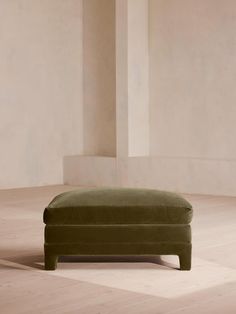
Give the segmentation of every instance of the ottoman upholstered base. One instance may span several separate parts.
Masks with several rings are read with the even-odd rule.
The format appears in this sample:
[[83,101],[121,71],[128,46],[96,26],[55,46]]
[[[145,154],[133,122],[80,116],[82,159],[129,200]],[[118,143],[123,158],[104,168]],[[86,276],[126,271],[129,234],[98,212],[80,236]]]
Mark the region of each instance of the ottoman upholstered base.
[[175,193],[144,189],[116,188],[100,189],[84,189],[63,193],[54,198],[53,200],[44,211],[45,233],[45,270],[52,270],[56,269],[58,256],[63,255],[178,255],[180,260],[180,270],[189,270],[191,267],[191,228],[189,224],[192,218],[192,206],[184,199]]

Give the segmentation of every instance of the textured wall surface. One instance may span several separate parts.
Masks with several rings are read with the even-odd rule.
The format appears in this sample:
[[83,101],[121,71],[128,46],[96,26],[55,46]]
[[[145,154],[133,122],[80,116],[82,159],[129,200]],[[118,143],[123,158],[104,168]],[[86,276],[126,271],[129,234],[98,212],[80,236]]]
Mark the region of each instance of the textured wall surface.
[[150,69],[151,131],[151,149],[152,155],[175,157],[230,160],[236,159],[236,147],[235,143],[236,125],[236,91],[235,87],[236,77],[236,39],[235,35],[236,21],[236,4],[234,0],[201,0],[197,1],[193,0],[150,0]]
[[0,0],[0,175],[0,188],[28,186],[63,183],[63,178],[62,162],[65,155],[80,154],[82,147],[82,9],[80,0]]
[[[64,182],[75,184],[141,186],[195,193],[235,195],[236,157],[235,135],[236,131],[236,57],[236,4],[234,0],[123,0],[12,0],[1,0],[0,6],[0,188],[63,183],[62,162],[64,156]],[[147,126],[150,117],[150,130]]]
[[[115,185],[156,188],[190,193],[209,194],[236,195],[236,147],[235,143],[236,125],[236,90],[234,86],[236,81],[236,41],[235,37],[236,21],[236,0],[149,0],[149,32],[140,32],[146,24],[145,14],[137,15],[141,3],[147,5],[148,0],[145,2],[133,0],[117,0],[116,20],[117,24],[116,35],[117,77],[122,79],[117,80],[117,104],[118,114],[116,118],[118,147],[121,147],[116,158],[86,157],[65,157],[65,182],[84,185]],[[141,157],[136,154],[128,154],[131,146],[136,152],[145,137],[136,135],[143,131],[143,123],[139,105],[144,103],[139,96],[144,84],[144,72],[140,71],[140,64],[144,65],[142,70],[145,70],[146,64],[142,51],[146,33],[149,41],[149,83],[150,151],[150,156]],[[127,51],[133,52],[127,62]],[[125,82],[131,78],[134,86]],[[136,102],[126,96],[133,95]],[[130,127],[134,131],[130,137]],[[127,4],[131,11],[126,12]]]

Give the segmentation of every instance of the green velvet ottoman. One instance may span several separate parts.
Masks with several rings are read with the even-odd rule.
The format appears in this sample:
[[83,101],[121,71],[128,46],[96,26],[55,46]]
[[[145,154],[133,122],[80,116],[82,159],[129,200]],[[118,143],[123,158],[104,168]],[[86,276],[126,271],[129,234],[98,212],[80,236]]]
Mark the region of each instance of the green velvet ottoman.
[[174,193],[155,190],[124,188],[93,188],[91,189],[81,189],[63,193],[55,197],[44,211],[45,235],[44,251],[45,255],[45,270],[56,270],[58,256],[65,255],[179,255],[180,270],[191,270],[191,229],[190,224],[192,217],[192,206],[182,197]]

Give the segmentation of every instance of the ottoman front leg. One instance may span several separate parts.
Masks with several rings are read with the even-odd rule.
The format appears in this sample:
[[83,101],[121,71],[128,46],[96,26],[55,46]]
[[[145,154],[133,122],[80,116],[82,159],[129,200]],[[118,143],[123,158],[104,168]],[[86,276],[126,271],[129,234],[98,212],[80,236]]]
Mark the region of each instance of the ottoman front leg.
[[191,247],[189,247],[185,248],[179,255],[180,269],[181,270],[190,270],[191,268]]
[[58,256],[54,254],[47,252],[45,252],[45,270],[55,270],[57,267]]

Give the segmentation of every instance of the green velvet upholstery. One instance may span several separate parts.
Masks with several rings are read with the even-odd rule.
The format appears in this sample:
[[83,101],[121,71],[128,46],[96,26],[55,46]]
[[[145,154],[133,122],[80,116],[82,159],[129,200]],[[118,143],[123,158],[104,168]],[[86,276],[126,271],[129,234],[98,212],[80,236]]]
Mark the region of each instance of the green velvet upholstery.
[[102,189],[84,189],[73,191],[63,193],[55,197],[45,210],[44,215],[44,223],[51,224],[151,224],[159,223],[168,224],[187,224],[191,222],[192,216],[192,207],[187,201],[177,194],[169,192],[164,192],[155,190],[141,189],[110,188]]
[[95,188],[91,189],[82,189],[63,193],[55,197],[52,201],[46,208],[44,212],[45,234],[45,268],[51,270],[56,268],[57,260],[58,256],[63,255],[163,255],[167,254],[174,255],[178,255],[180,260],[180,268],[187,270],[191,268],[191,228],[189,224],[192,218],[192,206],[182,197],[175,193],[144,189],[118,188]]
[[134,244],[134,243],[167,242],[187,242],[191,236],[190,225],[153,225],[103,225],[99,226],[77,225],[54,225],[46,226],[45,231],[45,237],[49,243],[52,242],[56,239],[60,243],[66,242],[67,243],[111,243],[128,242]]

